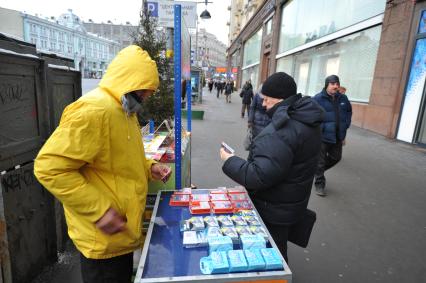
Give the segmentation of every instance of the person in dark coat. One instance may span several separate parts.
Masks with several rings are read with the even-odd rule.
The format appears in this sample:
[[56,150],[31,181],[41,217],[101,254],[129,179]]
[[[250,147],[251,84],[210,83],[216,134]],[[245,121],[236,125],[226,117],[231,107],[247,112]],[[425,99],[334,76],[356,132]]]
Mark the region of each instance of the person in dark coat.
[[252,133],[252,137],[253,139],[269,124],[271,120],[269,116],[268,116],[266,112],[266,108],[262,105],[263,103],[263,99],[260,94],[261,88],[260,88],[253,98],[250,108],[248,120],[248,127],[251,128]]
[[247,114],[249,117],[250,113],[250,105],[252,101],[253,97],[253,90],[251,84],[247,81],[244,86],[240,94],[240,96],[242,99],[242,105],[241,114],[241,118],[244,118],[245,114],[245,110],[247,109]]
[[339,92],[340,82],[339,77],[335,75],[330,75],[325,80],[325,85],[322,91],[313,98],[326,112],[324,121],[321,126],[322,132],[322,141],[321,152],[315,177],[315,184],[316,194],[320,196],[325,196],[326,178],[325,180],[324,172],[337,164],[342,159],[342,147],[345,143],[345,139],[348,127],[350,127],[352,114],[352,107],[350,102],[346,95]]
[[250,146],[248,159],[246,160],[232,154],[227,153],[223,148],[219,151],[221,158],[224,162],[222,169],[225,174],[233,180],[246,188],[255,206],[283,256],[287,260],[287,240],[290,227],[302,219],[306,212],[321,145],[321,131],[320,126],[323,119],[323,110],[310,98],[296,94],[296,84],[293,78],[286,73],[280,72],[269,76],[262,86],[261,93],[264,97],[263,104],[272,120],[253,141]]
[[228,81],[225,86],[225,95],[226,101],[227,103],[231,103],[231,95],[233,91],[233,83],[232,85],[230,81]]

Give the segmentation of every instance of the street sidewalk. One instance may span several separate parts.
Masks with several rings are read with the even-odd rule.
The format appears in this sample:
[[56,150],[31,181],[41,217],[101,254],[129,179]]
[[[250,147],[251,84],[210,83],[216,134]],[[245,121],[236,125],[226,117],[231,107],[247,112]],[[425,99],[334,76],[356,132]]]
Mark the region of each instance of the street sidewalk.
[[[426,277],[426,155],[423,149],[388,139],[374,133],[352,126],[349,131],[342,161],[327,173],[327,195],[324,199],[312,192],[309,207],[317,212],[317,219],[308,248],[305,249],[289,244],[289,265],[294,275],[294,283],[337,282],[423,282]],[[246,158],[247,154],[242,145],[246,129],[247,119],[240,119],[241,98],[234,92],[231,104],[225,104],[223,96],[217,99],[215,91],[210,94],[204,89],[203,107],[206,111],[203,121],[193,121],[192,156],[192,182],[200,187],[212,188],[219,186],[228,186],[236,184],[222,173],[219,152],[220,141],[225,141],[236,150],[237,155]]]
[[[344,282],[423,282],[426,277],[425,259],[426,249],[426,156],[425,151],[406,144],[390,140],[378,135],[356,127],[350,128],[341,163],[326,173],[328,194],[324,199],[312,193],[309,207],[317,212],[317,221],[313,231],[309,246],[305,249],[289,244],[289,265],[293,273],[293,283]],[[222,163],[219,156],[220,141],[225,141],[236,150],[236,154],[245,158],[248,152],[244,150],[242,145],[247,126],[247,118],[240,118],[241,100],[236,91],[232,95],[232,103],[225,103],[224,94],[217,100],[215,90],[210,93],[205,87],[202,105],[196,107],[205,110],[204,120],[192,120],[192,182],[200,188],[213,188],[219,186],[234,186],[234,182],[224,175],[221,169]],[[65,262],[50,270],[50,275],[37,282],[50,283],[81,283],[78,259],[75,253],[68,253]]]

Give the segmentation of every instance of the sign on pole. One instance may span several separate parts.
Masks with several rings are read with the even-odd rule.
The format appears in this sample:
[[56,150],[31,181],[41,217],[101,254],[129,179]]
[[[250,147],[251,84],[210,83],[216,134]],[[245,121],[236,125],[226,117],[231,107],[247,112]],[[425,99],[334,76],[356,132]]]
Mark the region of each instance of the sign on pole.
[[177,4],[181,5],[181,11],[182,17],[186,23],[188,28],[196,28],[197,12],[196,6],[196,2],[177,1],[163,0],[150,0],[146,2],[148,11],[150,11],[152,16],[158,18],[158,22],[159,26],[163,27],[167,27],[174,28],[174,5]]

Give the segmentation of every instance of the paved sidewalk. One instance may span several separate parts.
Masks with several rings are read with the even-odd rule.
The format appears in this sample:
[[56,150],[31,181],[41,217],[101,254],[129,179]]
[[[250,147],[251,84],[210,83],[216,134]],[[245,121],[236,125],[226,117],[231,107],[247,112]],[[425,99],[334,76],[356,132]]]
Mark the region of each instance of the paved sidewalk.
[[[343,160],[326,174],[328,196],[323,198],[312,193],[309,207],[317,212],[318,219],[308,248],[304,249],[290,244],[289,249],[290,267],[294,274],[294,283],[337,282],[424,282],[426,275],[426,156],[425,151],[399,142],[392,141],[368,131],[355,127],[351,127],[343,154]],[[200,187],[210,188],[223,185],[231,185],[235,183],[222,173],[219,155],[219,143],[223,140],[236,149],[236,154],[246,158],[247,152],[243,150],[242,142],[245,135],[247,119],[240,119],[241,99],[234,92],[232,104],[226,104],[223,97],[217,100],[215,95],[205,92],[203,106],[206,110],[204,121],[193,121],[192,166],[192,181]]]
[[[328,195],[325,199],[312,194],[309,207],[317,212],[318,219],[313,231],[309,247],[305,249],[289,244],[290,267],[294,274],[294,283],[343,282],[424,282],[426,275],[426,151],[402,143],[388,140],[378,135],[352,126],[347,137],[347,146],[344,147],[343,160],[326,174]],[[192,125],[193,138],[192,143],[192,182],[202,188],[213,188],[219,186],[231,186],[236,184],[222,173],[219,152],[220,142],[225,141],[236,150],[236,154],[246,158],[247,154],[242,145],[248,120],[240,118],[241,100],[236,92],[232,94],[232,103],[225,103],[224,94],[217,100],[215,92],[210,93],[204,88],[203,104],[195,108],[205,110],[204,120],[193,120]],[[50,270],[50,275],[37,282],[68,283],[80,283],[78,258],[72,252],[65,257],[65,263],[59,264]]]

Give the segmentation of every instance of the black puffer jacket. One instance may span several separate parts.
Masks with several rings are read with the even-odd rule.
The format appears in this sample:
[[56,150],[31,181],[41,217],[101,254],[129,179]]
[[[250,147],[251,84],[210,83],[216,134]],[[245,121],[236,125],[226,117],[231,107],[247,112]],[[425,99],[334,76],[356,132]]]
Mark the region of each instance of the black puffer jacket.
[[238,183],[246,187],[263,220],[272,224],[290,225],[297,222],[305,211],[309,200],[315,170],[317,166],[317,160],[321,145],[321,132],[320,125],[323,119],[323,110],[311,98],[295,95],[276,105],[270,110],[275,111],[270,124],[256,137],[251,145],[248,161],[236,156],[230,157],[224,164],[222,169],[225,174]]

